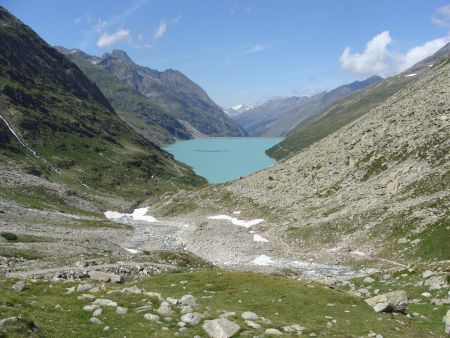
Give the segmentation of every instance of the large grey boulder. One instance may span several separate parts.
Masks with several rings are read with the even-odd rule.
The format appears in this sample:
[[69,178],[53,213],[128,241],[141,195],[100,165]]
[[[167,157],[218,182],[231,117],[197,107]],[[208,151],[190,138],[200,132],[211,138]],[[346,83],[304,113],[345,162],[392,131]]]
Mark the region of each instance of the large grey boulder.
[[206,320],[202,326],[202,327],[209,337],[214,338],[226,338],[233,337],[240,329],[239,325],[225,318],[220,318],[213,320]]
[[377,312],[397,312],[404,313],[406,309],[407,302],[408,300],[406,292],[402,290],[395,291],[383,294],[370,298],[366,299],[365,302],[370,306]]
[[123,281],[122,277],[120,275],[116,275],[116,274],[99,271],[89,271],[88,274],[89,278],[100,281],[105,282],[118,283],[122,283]]
[[197,305],[196,300],[192,295],[185,295],[180,298],[181,305],[183,305],[193,307],[195,307]]
[[170,304],[167,302],[163,302],[156,311],[161,315],[166,316],[166,315],[170,315],[172,312],[172,310]]
[[203,315],[199,313],[195,312],[191,312],[193,313],[188,313],[181,316],[181,322],[182,322],[189,325],[196,325],[200,322],[203,317]]
[[241,314],[241,317],[245,320],[250,320],[255,321],[253,320],[258,320],[258,316],[253,312],[247,311]]
[[16,283],[12,286],[12,289],[16,292],[21,292],[25,287],[25,283],[22,281],[20,281]]
[[449,286],[447,282],[446,277],[442,275],[435,275],[424,281],[424,286],[428,286],[430,290],[439,290],[443,288],[448,288]]

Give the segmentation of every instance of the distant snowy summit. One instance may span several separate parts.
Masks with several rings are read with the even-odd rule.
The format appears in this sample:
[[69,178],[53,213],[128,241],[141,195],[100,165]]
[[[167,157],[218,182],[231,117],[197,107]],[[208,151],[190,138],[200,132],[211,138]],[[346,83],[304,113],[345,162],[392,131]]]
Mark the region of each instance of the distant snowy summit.
[[224,109],[224,112],[230,116],[230,117],[233,116],[239,115],[245,112],[254,108],[255,108],[255,105],[245,104],[238,104],[231,107],[229,107]]

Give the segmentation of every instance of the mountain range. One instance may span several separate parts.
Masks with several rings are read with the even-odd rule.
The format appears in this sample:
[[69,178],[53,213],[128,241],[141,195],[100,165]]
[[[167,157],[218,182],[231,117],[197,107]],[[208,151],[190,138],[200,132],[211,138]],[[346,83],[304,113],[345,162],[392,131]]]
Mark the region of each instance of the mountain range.
[[77,49],[68,49],[61,47],[55,47],[76,63],[91,80],[96,83],[123,119],[137,131],[152,141],[162,145],[172,143],[176,140],[188,139],[200,136],[246,136],[245,131],[228,116],[209,97],[204,90],[179,71],[169,69],[162,72],[135,64],[125,52],[120,50],[115,50],[100,57],[89,55]]
[[343,85],[328,92],[326,91],[310,97],[303,96],[301,97],[296,96],[271,99],[260,105],[252,109],[248,109],[242,113],[232,116],[234,120],[242,126],[247,131],[250,136],[285,136],[297,125],[307,118],[322,110],[329,105],[355,92],[379,82],[382,78],[378,76],[373,76],[363,81],[356,81],[349,84]]
[[244,104],[238,104],[233,106],[232,106],[225,109],[223,110],[231,117],[239,115],[245,112],[254,108],[255,106],[256,105]]
[[193,184],[202,184],[203,180],[195,175],[184,165],[173,160],[172,156],[136,132],[121,120],[102,92],[75,64],[44,41],[34,32],[4,9],[0,7],[0,105],[1,109],[0,138],[0,154],[3,164],[19,165],[18,170],[23,169],[58,181],[62,181],[79,188],[88,187],[125,196],[137,196],[157,190],[159,186],[169,179],[176,183],[178,179],[182,181],[188,176]]

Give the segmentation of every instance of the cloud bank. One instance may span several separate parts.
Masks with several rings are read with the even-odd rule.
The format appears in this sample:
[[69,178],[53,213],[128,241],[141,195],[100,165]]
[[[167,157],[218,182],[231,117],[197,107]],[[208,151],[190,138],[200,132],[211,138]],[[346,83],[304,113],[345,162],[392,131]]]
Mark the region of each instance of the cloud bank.
[[389,47],[392,41],[389,31],[385,31],[377,35],[367,42],[366,47],[362,53],[357,52],[353,53],[350,47],[346,47],[339,60],[342,70],[362,76],[374,75],[389,76],[400,72],[410,67],[421,60],[431,55],[441,48],[450,41],[450,36],[443,37],[428,41],[421,45],[414,47],[403,53],[392,51]]

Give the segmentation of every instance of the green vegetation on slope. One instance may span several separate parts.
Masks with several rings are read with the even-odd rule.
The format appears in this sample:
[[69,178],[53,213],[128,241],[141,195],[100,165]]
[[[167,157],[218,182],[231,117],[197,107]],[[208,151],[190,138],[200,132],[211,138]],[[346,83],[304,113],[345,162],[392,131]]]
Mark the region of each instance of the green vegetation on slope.
[[[262,335],[266,328],[280,328],[285,325],[298,324],[305,327],[304,335],[315,334],[326,337],[337,336],[346,336],[351,337],[366,336],[372,331],[387,337],[410,337],[439,336],[443,330],[436,329],[435,322],[422,321],[404,316],[375,312],[360,299],[329,287],[313,283],[306,283],[285,278],[248,273],[227,272],[219,270],[206,270],[185,273],[165,273],[122,286],[108,285],[106,290],[95,293],[95,298],[106,298],[115,301],[119,306],[129,308],[126,314],[117,314],[114,307],[103,307],[103,312],[99,317],[104,325],[96,325],[89,322],[90,312],[81,309],[93,300],[77,300],[78,293],[65,295],[66,289],[76,284],[72,283],[48,282],[27,283],[27,287],[20,293],[11,290],[12,280],[1,280],[0,309],[3,317],[16,316],[20,314],[24,321],[29,320],[29,327],[35,328],[35,332],[28,330],[15,327],[13,322],[4,326],[3,330],[13,337],[24,335],[54,337],[93,337],[104,336],[121,337],[125,336],[134,337],[146,336],[171,337],[180,329],[177,324],[180,314],[177,308],[172,316],[173,321],[163,321],[161,324],[144,320],[144,313],[136,313],[136,308],[145,305],[159,306],[159,301],[140,294],[136,295],[117,292],[108,294],[106,292],[125,287],[135,285],[148,291],[159,292],[164,297],[173,297],[178,298],[186,294],[191,294],[196,298],[199,305],[194,311],[207,314],[205,319],[214,319],[225,311],[237,312],[236,320],[243,332],[249,329],[240,317],[240,312],[253,311],[259,316],[269,319],[272,323],[261,323],[261,329],[251,330],[252,335]],[[197,334],[205,336],[200,324],[192,326],[188,325],[186,331],[177,333],[182,337],[191,337]],[[108,333],[103,331],[104,326],[110,326]],[[187,284],[179,283],[187,280]]]
[[[40,158],[31,160],[53,180],[81,183],[100,191],[111,192],[126,197],[138,198],[150,194],[176,189],[177,185],[184,187],[200,185],[205,182],[185,166],[173,160],[172,156],[131,129],[119,118],[99,89],[80,71],[78,67],[36,35],[32,30],[1,8],[0,13],[0,104],[2,115],[30,147],[39,154]],[[30,163],[30,152],[24,150],[15,152],[20,146],[1,120],[2,127],[0,131],[0,156],[24,164]],[[62,174],[56,174],[56,170],[49,170],[50,165],[54,167]]]
[[70,53],[66,55],[97,85],[121,118],[129,125],[149,140],[159,145],[171,143],[178,139],[190,139],[191,135],[184,125],[168,114],[166,110],[137,91],[102,68],[91,63],[81,57],[79,53]]

